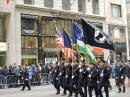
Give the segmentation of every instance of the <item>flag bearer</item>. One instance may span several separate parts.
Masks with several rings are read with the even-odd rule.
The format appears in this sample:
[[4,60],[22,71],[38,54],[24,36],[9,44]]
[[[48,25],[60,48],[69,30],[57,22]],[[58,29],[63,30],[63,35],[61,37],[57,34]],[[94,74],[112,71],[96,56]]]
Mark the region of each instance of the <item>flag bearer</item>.
[[60,73],[58,63],[57,61],[56,64],[55,64],[53,69],[52,70],[53,78],[54,82],[54,86],[56,89],[57,90],[56,95],[60,94],[60,86],[58,85],[59,79],[59,71]]
[[106,97],[109,97],[109,90],[108,89],[110,85],[109,79],[110,77],[110,70],[108,66],[107,64],[106,66],[104,59],[100,64],[99,70],[98,71],[100,76],[99,77],[99,81],[98,85],[99,95],[101,97],[103,97],[102,92],[102,87],[104,87],[104,92],[105,90]]
[[126,68],[124,64],[120,61],[118,67],[117,65],[115,69],[115,73],[116,85],[117,85],[119,90],[118,93],[122,92],[121,91],[121,87],[123,86],[123,92],[125,92],[125,77],[127,70],[126,72]]
[[92,93],[93,89],[94,89],[96,97],[98,97],[98,82],[97,84],[98,78],[98,74],[99,74],[96,67],[96,64],[92,63],[90,63],[90,68],[87,69],[88,73],[88,87],[89,97],[92,97]]

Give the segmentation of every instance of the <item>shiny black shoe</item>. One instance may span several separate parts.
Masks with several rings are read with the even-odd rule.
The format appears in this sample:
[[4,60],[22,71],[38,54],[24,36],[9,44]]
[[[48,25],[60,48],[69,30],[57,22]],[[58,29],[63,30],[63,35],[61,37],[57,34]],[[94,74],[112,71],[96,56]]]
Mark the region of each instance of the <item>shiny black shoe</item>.
[[63,93],[62,96],[65,96],[66,94],[67,93]]
[[125,86],[123,86],[123,93],[125,93]]
[[69,93],[68,97],[72,97],[71,93],[70,95]]
[[118,93],[121,93],[121,89],[119,89]]
[[60,93],[61,92],[57,92],[56,95],[59,95]]
[[75,97],[78,97],[78,95],[75,95]]

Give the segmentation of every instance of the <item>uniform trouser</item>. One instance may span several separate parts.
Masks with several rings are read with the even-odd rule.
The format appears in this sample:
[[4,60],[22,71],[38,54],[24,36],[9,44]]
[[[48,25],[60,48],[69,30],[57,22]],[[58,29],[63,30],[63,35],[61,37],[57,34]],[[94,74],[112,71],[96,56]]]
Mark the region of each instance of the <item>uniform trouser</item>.
[[78,93],[82,96],[80,97],[84,97],[84,94],[82,88],[82,81],[79,77],[79,79],[74,81],[76,82],[74,83],[76,88],[75,95],[77,97],[78,97]]
[[88,85],[88,87],[89,97],[92,97],[92,93],[93,89],[94,89],[96,97],[98,97],[98,89],[97,85],[91,85],[93,86]]
[[121,91],[121,86],[123,86],[123,90],[125,93],[125,79],[118,78],[117,80],[116,78],[116,84],[118,87],[119,91]]
[[71,83],[71,78],[66,78],[65,85],[65,89],[63,90],[67,91],[68,90],[71,95],[71,86],[70,81]]
[[57,92],[60,92],[60,86],[58,84],[58,80],[55,80],[54,78],[54,86],[57,90]]
[[30,85],[28,81],[25,81],[23,85],[22,91],[23,90],[24,90],[27,85],[29,91],[30,89],[31,91]]
[[71,79],[70,84],[70,89],[69,90],[71,96],[74,92],[75,93],[76,90],[74,84],[74,79]]
[[84,96],[87,97],[87,87],[88,83],[87,85],[87,80],[83,79],[83,86],[84,92]]
[[109,97],[109,89],[108,91],[109,86],[109,82],[107,81],[103,82],[105,81],[101,80],[100,79],[98,87],[99,93],[99,97],[103,97],[102,91],[102,87],[104,87],[104,92],[105,90],[106,97]]
[[63,77],[59,80],[62,80],[60,82],[60,86],[64,89],[63,93],[66,94],[66,90],[65,83],[66,79],[67,78]]

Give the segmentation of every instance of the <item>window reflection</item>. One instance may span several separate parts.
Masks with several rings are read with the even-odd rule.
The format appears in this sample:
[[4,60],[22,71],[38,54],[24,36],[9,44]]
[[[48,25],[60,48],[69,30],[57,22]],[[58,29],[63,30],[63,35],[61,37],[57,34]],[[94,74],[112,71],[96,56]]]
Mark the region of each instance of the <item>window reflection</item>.
[[4,24],[4,17],[0,17],[0,42],[5,42],[6,40],[5,36],[7,35],[5,35]]
[[35,37],[25,37],[25,48],[37,48],[37,38]]
[[32,19],[22,19],[21,24],[22,32],[21,30],[22,34],[37,34],[37,30],[36,27],[37,29],[36,22],[36,21]]
[[43,37],[42,40],[42,47],[45,48],[56,48],[56,41],[55,37]]

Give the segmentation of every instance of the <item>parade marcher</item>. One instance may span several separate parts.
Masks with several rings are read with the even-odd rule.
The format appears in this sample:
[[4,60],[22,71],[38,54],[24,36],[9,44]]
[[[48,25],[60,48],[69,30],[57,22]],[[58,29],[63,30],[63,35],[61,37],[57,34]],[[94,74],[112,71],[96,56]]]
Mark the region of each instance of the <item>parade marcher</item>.
[[67,89],[64,89],[69,91],[69,93],[68,97],[71,97],[72,96],[71,87],[70,89],[71,84],[70,81],[71,83],[72,73],[72,60],[70,58],[69,63],[66,68],[66,75],[65,88]]
[[128,87],[130,87],[130,60],[128,60],[127,67],[127,71],[128,83]]
[[65,60],[65,58],[63,58],[61,59],[60,68],[60,74],[59,72],[60,77],[59,84],[64,90],[62,96],[66,95],[66,89],[65,85],[66,73]]
[[121,86],[123,86],[123,92],[125,92],[125,80],[126,70],[126,66],[120,61],[118,66],[116,66],[115,71],[115,75],[116,85],[117,85],[119,90],[118,93],[122,92],[121,91]]
[[98,78],[98,74],[99,74],[97,70],[96,64],[92,63],[90,63],[90,68],[87,68],[88,76],[88,85],[89,97],[92,97],[92,93],[93,89],[94,89],[96,97],[98,97],[98,83],[97,85]]
[[28,90],[32,90],[31,89],[29,81],[29,73],[27,67],[24,68],[23,77],[22,75],[23,78],[23,83],[24,81],[23,85],[22,90],[23,92],[24,90],[27,85],[28,89]]
[[83,60],[82,63],[81,70],[80,68],[81,74],[81,80],[82,80],[80,84],[83,88],[84,90],[84,97],[87,97],[87,88],[88,82],[87,84],[88,80],[88,73],[86,69],[88,68],[88,67],[85,62],[85,60]]
[[60,73],[58,63],[57,61],[53,68],[51,72],[52,72],[54,84],[54,86],[56,89],[57,90],[56,95],[59,94],[60,94],[60,86],[58,85],[59,79],[59,71]]
[[100,66],[98,70],[99,74],[99,80],[98,84],[99,96],[102,97],[103,97],[102,91],[102,87],[104,87],[104,92],[105,90],[106,97],[109,97],[109,89],[108,89],[110,85],[109,79],[110,77],[110,70],[108,66],[106,65],[104,60],[102,60],[102,63],[101,61]]
[[74,76],[72,76],[74,85],[75,87],[75,97],[78,97],[78,93],[80,93],[81,97],[84,97],[83,91],[81,86],[80,88],[80,85],[78,84],[80,84],[82,80],[81,79],[80,71],[81,67],[81,65],[79,65],[79,61],[77,59],[74,66]]

